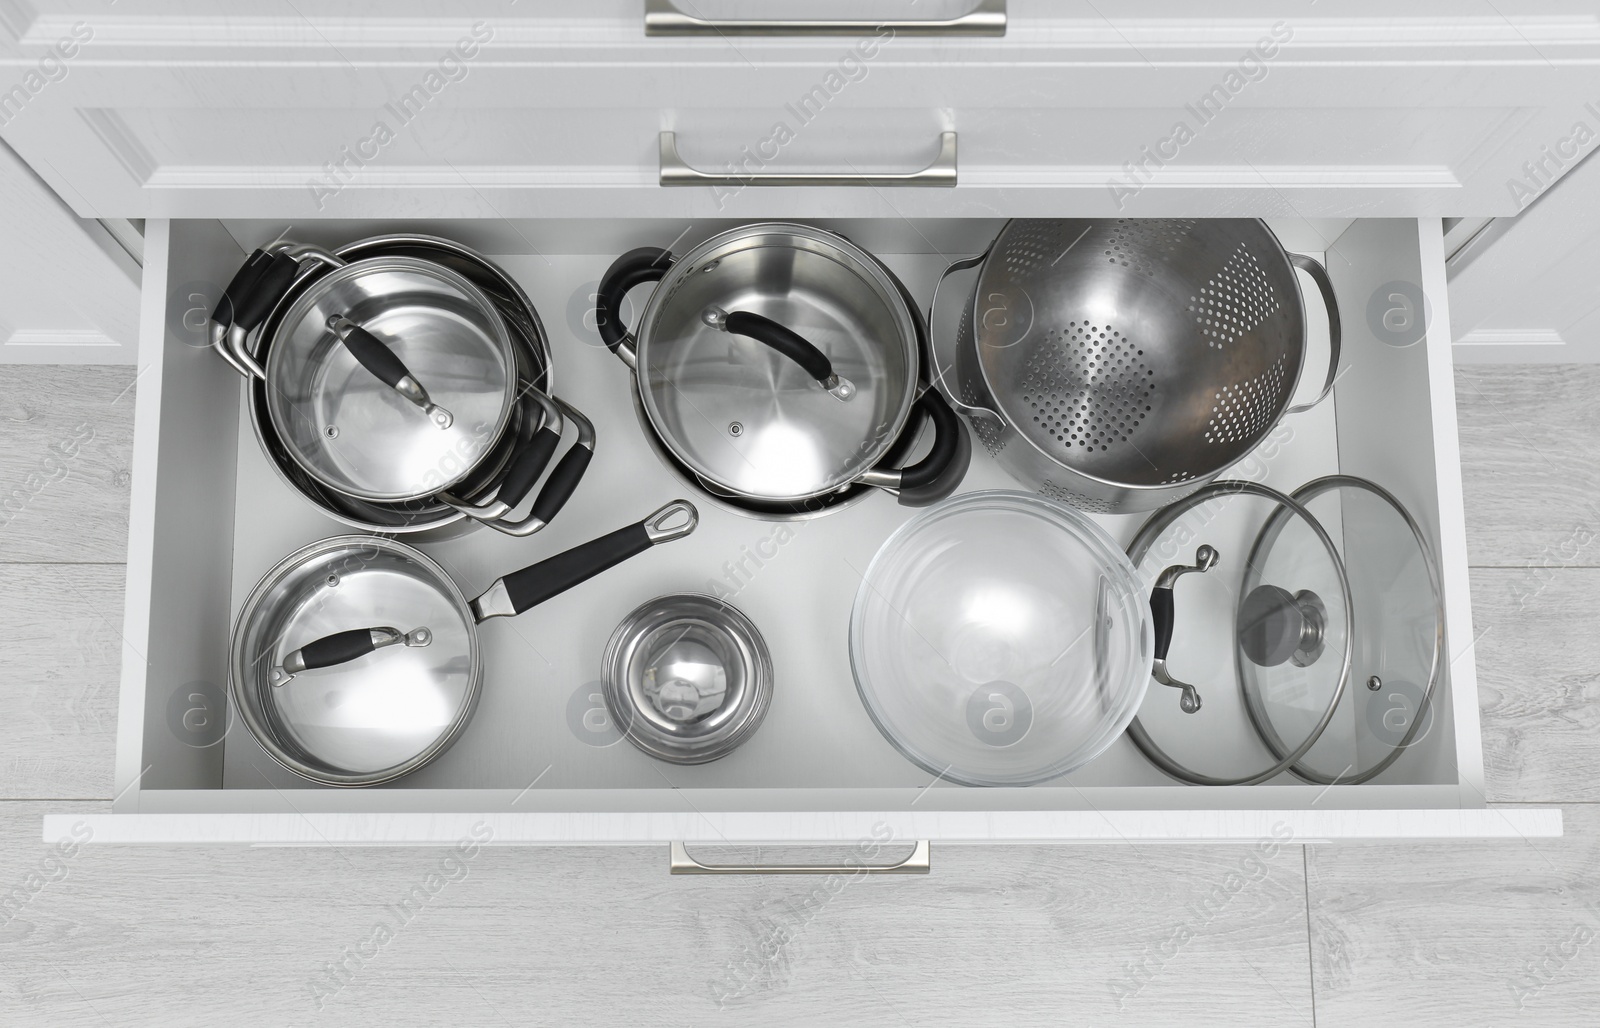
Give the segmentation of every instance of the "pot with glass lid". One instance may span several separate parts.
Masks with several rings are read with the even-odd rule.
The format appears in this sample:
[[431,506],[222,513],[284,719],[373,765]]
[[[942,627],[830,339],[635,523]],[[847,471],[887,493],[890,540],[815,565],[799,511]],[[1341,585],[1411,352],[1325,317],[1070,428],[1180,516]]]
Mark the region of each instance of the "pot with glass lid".
[[[596,316],[603,341],[633,370],[643,420],[673,463],[708,493],[755,515],[813,512],[872,487],[893,492],[904,505],[927,505],[955,491],[971,454],[964,428],[941,396],[926,385],[924,322],[897,279],[876,257],[835,233],[799,224],[768,223],[743,226],[718,234],[677,257],[660,248],[642,247],[617,258],[599,285]],[[619,313],[629,290],[648,281],[657,284],[631,332]],[[915,463],[905,464],[904,436],[920,429],[923,418],[935,427],[930,451]]]
[[[251,414],[264,451],[290,485],[332,516],[358,527],[387,532],[425,530],[467,518],[519,536],[536,531],[551,519],[575,489],[593,451],[594,432],[580,412],[548,393],[549,353],[537,320],[521,291],[486,259],[457,244],[425,237],[389,236],[334,250],[282,240],[252,254],[231,282],[212,315],[212,347],[252,383]],[[568,421],[577,427],[575,444],[549,476],[529,514],[518,519],[513,513],[547,469]]]

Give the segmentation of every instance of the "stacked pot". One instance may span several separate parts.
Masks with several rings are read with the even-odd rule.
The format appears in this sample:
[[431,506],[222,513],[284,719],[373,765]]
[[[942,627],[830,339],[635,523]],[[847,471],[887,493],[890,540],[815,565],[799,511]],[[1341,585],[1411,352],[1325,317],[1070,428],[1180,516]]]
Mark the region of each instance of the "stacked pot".
[[[336,250],[282,241],[254,252],[231,282],[212,316],[212,343],[219,354],[250,380],[251,420],[265,455],[288,483],[323,512],[355,528],[392,533],[435,531],[478,522],[509,534],[531,535],[555,516],[584,475],[595,444],[592,427],[579,411],[552,395],[549,345],[536,312],[516,283],[493,263],[461,244],[428,236],[393,235],[364,239]],[[529,512],[518,519],[513,512],[547,468],[568,421],[576,426],[576,441],[551,474]]]

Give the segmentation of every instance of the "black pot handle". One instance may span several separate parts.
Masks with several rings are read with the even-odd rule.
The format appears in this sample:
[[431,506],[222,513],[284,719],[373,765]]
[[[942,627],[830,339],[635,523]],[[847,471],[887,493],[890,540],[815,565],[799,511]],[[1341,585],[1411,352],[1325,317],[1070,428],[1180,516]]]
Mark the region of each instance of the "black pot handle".
[[298,262],[287,254],[256,249],[230,280],[211,316],[212,321],[225,328],[235,326],[246,332],[254,329],[288,291],[299,270]]
[[1208,544],[1197,548],[1194,565],[1176,565],[1166,568],[1159,577],[1150,597],[1150,603],[1154,632],[1154,648],[1152,678],[1160,684],[1182,690],[1180,708],[1186,713],[1198,712],[1201,705],[1200,695],[1194,686],[1176,679],[1169,674],[1166,664],[1175,626],[1175,605],[1173,587],[1178,578],[1188,573],[1204,573],[1215,566],[1219,558],[1217,551]]
[[390,347],[345,315],[337,314],[327,318],[327,326],[365,369],[420,409],[441,429],[448,429],[453,423],[453,415],[447,410],[433,403],[427,391]]
[[[554,399],[551,407],[557,407],[561,415],[575,423],[579,435],[574,444],[556,465],[534,502],[530,519],[538,522],[540,527],[554,518],[574,492],[586,471],[594,452],[595,435],[592,423],[571,405]],[[546,422],[513,462],[501,481],[495,499],[511,508],[520,505],[544,471],[560,442],[562,421],[547,417]]]
[[756,340],[797,364],[826,390],[842,400],[848,400],[855,392],[854,384],[836,374],[828,357],[814,344],[789,328],[762,315],[742,311],[728,312],[716,307],[709,307],[703,312],[702,320],[713,328]]
[[[677,500],[662,507],[643,520],[502,577],[471,603],[474,615],[479,622],[491,617],[514,616],[568,590],[653,546],[689,535],[698,524],[698,511],[688,500]],[[669,525],[682,515],[683,524]]]
[[[545,410],[544,423],[531,439],[520,444],[499,481],[493,501],[485,504],[474,504],[447,493],[441,497],[457,510],[505,534],[521,537],[537,533],[558,514],[576,490],[592,459],[596,438],[592,423],[580,412],[564,401],[530,389],[529,395]],[[558,445],[567,419],[577,427],[577,437],[573,445],[556,465],[539,492],[528,515],[520,520],[512,520],[510,516],[526,497],[547,467]]]
[[385,647],[401,644],[411,647],[424,647],[432,642],[431,630],[422,627],[405,634],[394,627],[373,627],[342,631],[313,641],[286,655],[280,665],[271,669],[269,677],[273,687],[280,687],[303,671],[345,664]]
[[[902,471],[902,481],[897,498],[900,505],[911,507],[929,506],[950,496],[960,486],[970,466],[972,451],[971,436],[965,424],[957,417],[945,398],[937,389],[929,388],[918,403],[935,425],[935,446],[924,459]],[[932,464],[932,470],[925,472],[919,469]],[[947,448],[946,439],[951,441]]]
[[633,348],[630,340],[631,333],[621,318],[622,305],[629,291],[638,285],[661,280],[670,268],[673,258],[669,251],[656,247],[639,247],[625,253],[616,259],[602,278],[596,295],[596,322],[600,336],[610,350],[632,365]]
[[934,441],[929,453],[919,461],[902,469],[878,466],[865,473],[860,479],[864,483],[896,491],[903,506],[924,506],[945,498],[958,487],[970,463],[971,445],[965,427],[937,389],[925,388],[913,407],[913,413],[921,413],[933,422],[935,429]]

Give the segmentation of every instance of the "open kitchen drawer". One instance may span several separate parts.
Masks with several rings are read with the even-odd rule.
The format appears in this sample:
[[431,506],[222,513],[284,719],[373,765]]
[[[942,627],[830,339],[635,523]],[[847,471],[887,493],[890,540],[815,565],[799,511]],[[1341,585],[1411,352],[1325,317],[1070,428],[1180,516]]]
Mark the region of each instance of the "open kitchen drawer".
[[[839,843],[889,839],[947,842],[1224,841],[1537,836],[1561,833],[1559,810],[1486,808],[1440,222],[1372,219],[1334,222],[1272,221],[1286,248],[1324,258],[1339,298],[1344,331],[1342,370],[1332,400],[1286,421],[1271,459],[1247,458],[1248,476],[1285,491],[1335,471],[1376,480],[1413,513],[1441,559],[1449,652],[1427,730],[1372,784],[1320,787],[1283,775],[1259,787],[1195,788],[1168,780],[1124,737],[1091,764],[1054,783],[1029,788],[979,789],[933,781],[878,734],[855,692],[847,648],[848,617],[861,574],[885,537],[911,514],[884,494],[817,520],[781,525],[738,517],[692,494],[654,455],[637,425],[628,371],[597,340],[591,311],[596,283],[614,255],[636,245],[693,244],[726,224],[656,220],[419,223],[403,226],[463,240],[498,259],[525,286],[552,337],[555,391],[591,416],[599,435],[594,467],[560,519],[529,540],[482,530],[423,547],[471,591],[508,571],[630,521],[681,494],[696,500],[703,518],[695,535],[621,566],[518,618],[484,626],[486,673],[480,707],[465,733],[443,757],[391,786],[344,791],[312,785],[279,768],[226,712],[228,639],[236,611],[260,575],[293,549],[342,530],[288,489],[259,454],[237,375],[206,346],[205,313],[245,253],[283,231],[281,223],[180,220],[148,224],[114,812],[88,818],[96,841],[261,844],[448,844],[487,827],[498,844]],[[600,704],[599,659],[612,628],[642,600],[684,589],[729,594],[766,634],[778,676],[773,704],[759,732],[725,759],[693,768],[658,763],[617,737]],[[885,258],[925,307],[949,258],[979,252],[1000,226],[997,221],[883,219],[829,225]],[[333,244],[402,227],[380,222],[317,222],[295,226],[295,238]],[[1316,293],[1306,290],[1314,336],[1300,395],[1315,394],[1329,345]],[[963,489],[1014,487],[980,447]],[[1360,718],[1381,697],[1352,687],[1341,718]],[[1098,518],[1124,544],[1145,515]],[[44,833],[54,838],[69,815],[50,815]]]

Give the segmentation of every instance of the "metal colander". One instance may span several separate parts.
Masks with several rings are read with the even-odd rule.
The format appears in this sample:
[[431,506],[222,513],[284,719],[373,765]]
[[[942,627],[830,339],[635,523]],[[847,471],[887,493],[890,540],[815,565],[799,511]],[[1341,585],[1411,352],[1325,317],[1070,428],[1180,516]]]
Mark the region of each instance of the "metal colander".
[[1146,510],[1173,501],[1214,477],[1248,453],[1290,408],[1305,358],[1306,318],[1295,268],[1312,275],[1328,307],[1333,351],[1324,397],[1332,383],[1340,343],[1337,309],[1327,274],[1313,259],[1286,253],[1266,224],[1256,220],[1012,220],[984,256],[950,268],[982,266],[958,331],[957,367],[960,396],[985,446],[1015,477],[1046,495],[1101,513]]

